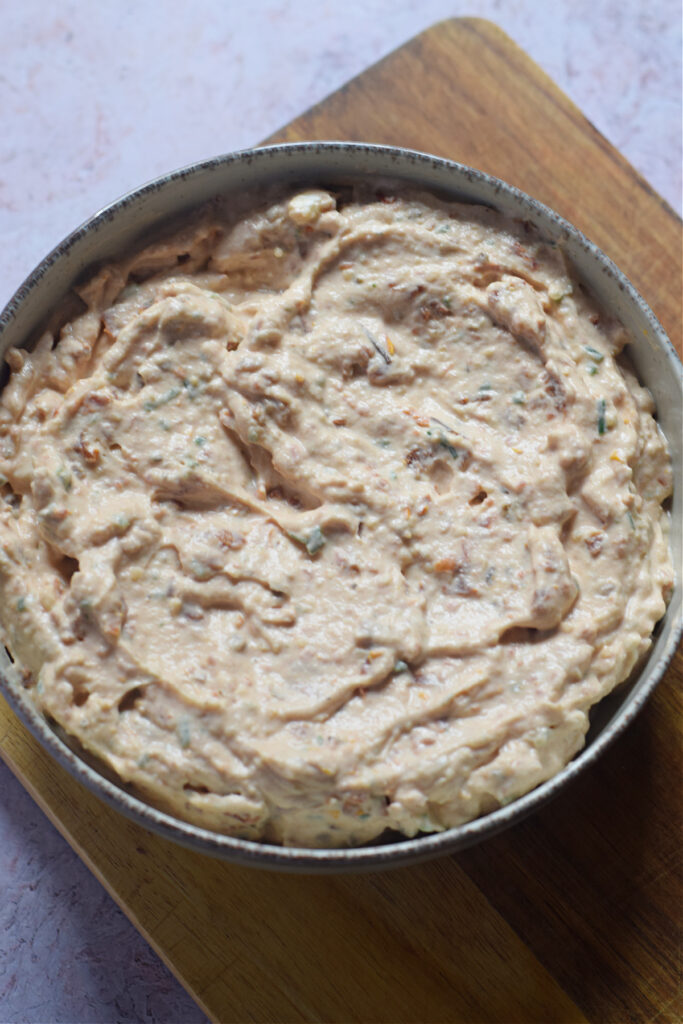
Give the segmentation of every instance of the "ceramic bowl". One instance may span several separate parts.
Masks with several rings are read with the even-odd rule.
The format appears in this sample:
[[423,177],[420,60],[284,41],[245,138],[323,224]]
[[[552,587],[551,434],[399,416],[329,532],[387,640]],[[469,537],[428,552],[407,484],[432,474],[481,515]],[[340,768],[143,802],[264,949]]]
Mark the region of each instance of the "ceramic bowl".
[[[262,148],[223,156],[170,173],[126,195],[91,218],[46,256],[16,293],[0,316],[0,357],[11,345],[30,346],[48,317],[73,284],[94,265],[122,255],[168,223],[210,199],[274,184],[337,186],[361,179],[393,179],[456,200],[491,206],[512,217],[530,221],[547,240],[559,242],[578,273],[604,307],[619,318],[633,337],[630,353],[638,375],[655,397],[659,421],[671,447],[675,478],[674,483],[672,545],[675,566],[681,567],[682,478],[681,365],[674,349],[648,306],[616,266],[575,228],[545,206],[502,181],[465,166],[412,151],[353,143],[306,143]],[[72,750],[67,739],[38,713],[22,684],[19,673],[0,646],[0,685],[15,712],[55,759],[95,793],[125,815],[175,841],[226,860],[268,868],[310,871],[356,870],[394,866],[453,852],[512,825],[559,793],[590,766],[634,718],[661,679],[680,639],[682,586],[679,569],[668,611],[656,628],[653,646],[639,674],[595,707],[585,748],[556,776],[509,805],[466,824],[437,834],[378,842],[360,848],[316,850],[278,847],[216,834],[174,818],[141,801]]]

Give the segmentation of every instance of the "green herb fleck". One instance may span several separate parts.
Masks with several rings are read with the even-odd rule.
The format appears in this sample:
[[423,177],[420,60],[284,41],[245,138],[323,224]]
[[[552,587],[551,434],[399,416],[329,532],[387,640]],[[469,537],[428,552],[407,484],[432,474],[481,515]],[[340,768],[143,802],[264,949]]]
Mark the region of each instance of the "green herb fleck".
[[311,531],[308,536],[305,543],[306,548],[309,554],[313,555],[319,551],[325,545],[325,537],[320,527],[316,525]]
[[182,383],[188,394],[189,399],[193,401],[200,395],[202,394],[203,389],[200,382],[196,377],[182,379]]
[[604,357],[603,353],[589,345],[584,346],[584,350],[594,361],[599,363],[603,361]]
[[590,375],[595,375],[597,374],[599,370],[599,366],[598,365],[593,363],[588,366],[587,371]]
[[449,454],[455,459],[459,458],[460,453],[457,448],[456,448],[448,442],[444,435],[440,435],[438,442],[439,445],[449,452]]
[[408,671],[408,665],[405,661],[401,660],[397,660],[393,668],[393,674],[399,674]]
[[249,442],[256,442],[259,440],[260,434],[259,428],[253,426],[248,429],[247,438]]
[[390,365],[392,360],[387,351],[382,347],[374,336],[367,328],[363,327],[364,332],[375,350],[385,363],[386,365]]
[[26,597],[21,596],[16,603],[16,607],[17,611],[21,612],[25,611],[27,606],[27,602]]
[[316,524],[307,535],[301,535],[290,532],[288,535],[291,539],[305,547],[309,555],[313,556],[325,545],[326,539],[324,534],[320,527]]
[[177,732],[180,744],[182,748],[187,748],[190,743],[190,726],[187,719],[183,718],[177,723]]
[[634,518],[630,510],[628,510],[627,513],[627,517],[631,526],[631,527],[634,531],[636,529],[635,524]]
[[489,382],[484,382],[486,383],[481,384],[478,390],[481,392],[484,392],[489,391],[493,389],[493,385]]
[[129,517],[123,514],[114,517],[113,523],[119,530],[126,531],[130,527],[131,521]]
[[519,405],[525,405],[525,394],[521,391],[517,391],[512,397],[512,403]]
[[70,472],[65,467],[61,466],[57,471],[57,476],[66,492],[70,491],[72,487],[72,477]]
[[606,431],[606,404],[605,399],[602,398],[598,400],[597,407],[597,431],[600,436],[604,435]]
[[180,388],[172,387],[162,395],[156,398],[146,400],[143,404],[144,411],[150,412],[172,401],[180,395]]
[[449,231],[450,231],[450,224],[444,224],[437,228],[435,233],[445,233]]
[[197,558],[191,558],[189,565],[190,571],[194,577],[200,580],[208,579],[212,574],[211,568],[204,562]]
[[206,438],[201,435],[194,438],[194,444],[199,447],[203,447],[207,442]]

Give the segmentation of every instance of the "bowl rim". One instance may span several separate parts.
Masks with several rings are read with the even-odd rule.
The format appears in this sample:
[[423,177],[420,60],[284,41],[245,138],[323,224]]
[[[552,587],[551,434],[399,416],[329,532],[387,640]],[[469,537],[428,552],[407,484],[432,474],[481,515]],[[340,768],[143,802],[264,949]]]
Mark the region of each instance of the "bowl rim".
[[[455,852],[496,834],[547,804],[576,777],[587,769],[636,717],[664,675],[683,634],[683,615],[677,618],[663,652],[652,662],[651,654],[639,670],[630,693],[604,729],[559,772],[529,792],[492,812],[448,830],[383,843],[375,841],[360,847],[314,848],[275,845],[214,832],[170,815],[115,784],[75,753],[36,709],[27,691],[0,669],[0,688],[12,709],[37,740],[76,779],[126,817],[175,842],[207,854],[247,866],[302,872],[334,872],[395,867]],[[152,192],[172,188],[174,184],[234,164],[277,158],[294,158],[303,154],[338,153],[375,156],[395,162],[405,172],[411,164],[453,174],[453,194],[462,179],[504,195],[554,228],[592,257],[642,313],[674,374],[681,378],[681,364],[673,346],[648,304],[609,257],[561,215],[515,186],[473,167],[420,151],[400,147],[332,140],[328,141],[286,143],[250,148],[220,155],[167,172],[127,192],[93,214],[52,249],[18,287],[0,315],[0,338],[39,285],[48,269],[88,235]],[[364,172],[380,179],[392,178],[391,169]],[[492,207],[490,199],[459,200]],[[673,613],[670,602],[659,626]],[[419,183],[418,188],[429,192],[429,186]],[[321,179],[330,173],[319,171]]]

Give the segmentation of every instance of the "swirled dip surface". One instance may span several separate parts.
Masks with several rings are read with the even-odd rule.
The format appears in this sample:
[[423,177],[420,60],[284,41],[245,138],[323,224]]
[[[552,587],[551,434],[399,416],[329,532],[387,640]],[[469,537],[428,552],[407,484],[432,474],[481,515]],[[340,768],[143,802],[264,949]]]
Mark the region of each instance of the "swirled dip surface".
[[215,218],[100,273],[79,292],[82,312],[29,353],[13,350],[0,408],[0,612],[8,646],[23,667],[38,706],[147,799],[187,820],[235,835],[310,846],[365,842],[390,827],[411,834],[457,825],[520,795],[558,771],[582,745],[591,706],[626,678],[648,646],[672,579],[662,502],[671,491],[670,462],[647,393],[615,358],[627,338],[570,277],[559,251],[486,209],[444,204],[426,196],[361,194],[339,206],[332,194],[312,189],[226,220]]

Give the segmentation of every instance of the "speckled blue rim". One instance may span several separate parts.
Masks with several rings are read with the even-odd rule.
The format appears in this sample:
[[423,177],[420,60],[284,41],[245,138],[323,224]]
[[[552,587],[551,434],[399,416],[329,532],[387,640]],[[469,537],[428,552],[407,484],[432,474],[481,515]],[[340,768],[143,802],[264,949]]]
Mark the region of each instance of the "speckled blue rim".
[[99,797],[138,823],[187,847],[240,864],[279,870],[322,872],[379,869],[417,862],[465,848],[508,827],[544,805],[594,762],[634,719],[664,675],[683,633],[681,614],[681,539],[683,475],[681,416],[681,364],[671,344],[648,305],[610,259],[562,217],[513,186],[473,168],[416,151],[357,143],[317,142],[264,147],[225,155],[169,173],[132,191],[94,215],[53,249],[27,278],[0,315],[0,351],[35,340],[36,332],[56,304],[89,268],[115,256],[160,227],[166,218],[183,213],[210,199],[270,184],[334,184],[366,179],[397,180],[454,199],[491,206],[508,215],[531,222],[546,239],[558,242],[599,301],[622,320],[634,339],[630,350],[639,376],[655,395],[660,424],[671,446],[674,465],[674,483],[672,547],[677,581],[665,616],[658,625],[650,655],[636,678],[602,701],[585,747],[558,775],[507,806],[461,826],[440,833],[359,848],[314,850],[257,843],[217,834],[179,820],[144,803],[103,776],[73,752],[35,708],[16,671],[0,647],[0,686],[13,710],[56,761]]

